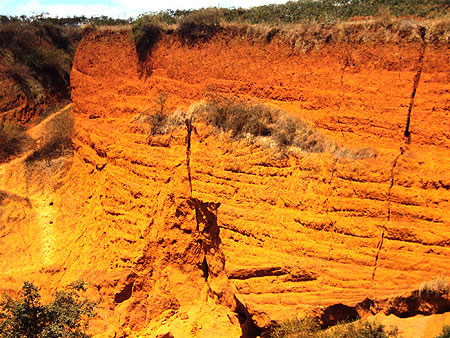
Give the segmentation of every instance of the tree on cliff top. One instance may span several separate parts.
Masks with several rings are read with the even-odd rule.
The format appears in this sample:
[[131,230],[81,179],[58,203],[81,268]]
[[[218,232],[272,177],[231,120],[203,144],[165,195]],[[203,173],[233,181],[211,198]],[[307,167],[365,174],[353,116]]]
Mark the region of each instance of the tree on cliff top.
[[19,299],[15,300],[8,296],[5,296],[0,306],[0,337],[5,338],[21,338],[25,337],[30,338],[63,338],[87,338],[91,336],[86,333],[89,324],[89,320],[96,315],[95,310],[97,303],[89,301],[85,298],[81,297],[79,293],[86,290],[85,283],[81,281],[73,283],[69,291],[56,291],[53,301],[46,305],[42,305],[37,287],[28,282],[24,282]]

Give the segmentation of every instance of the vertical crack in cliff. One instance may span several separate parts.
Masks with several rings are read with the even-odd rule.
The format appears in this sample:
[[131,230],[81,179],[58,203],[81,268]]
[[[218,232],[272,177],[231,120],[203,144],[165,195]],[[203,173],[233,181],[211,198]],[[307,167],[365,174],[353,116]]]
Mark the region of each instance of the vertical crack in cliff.
[[330,230],[330,239],[329,256],[328,260],[332,260],[333,245],[335,230],[335,221],[330,217],[329,213],[330,209],[329,200],[332,195],[333,195],[335,188],[332,183],[335,175],[336,171],[337,158],[335,158],[331,169],[331,176],[328,182],[328,184],[330,187],[330,192],[324,202],[324,204],[326,216],[329,222]]
[[348,48],[347,48],[345,53],[346,53],[344,58],[344,62],[341,68],[340,84],[342,88],[343,86],[343,81],[346,69],[350,67],[351,64],[350,59],[349,53],[350,53]]
[[418,29],[422,40],[422,43],[419,50],[419,57],[417,65],[417,70],[413,82],[413,89],[410,98],[410,102],[407,115],[406,127],[405,128],[404,135],[407,139],[407,143],[409,143],[411,139],[410,125],[411,121],[411,115],[414,104],[415,97],[420,80],[422,72],[426,47],[425,36],[426,28],[422,26]]
[[372,281],[376,280],[375,279],[375,276],[378,265],[379,254],[380,254],[384,241],[384,237],[387,229],[384,225],[383,227],[380,240],[377,245],[377,250],[375,258],[374,267],[374,269],[372,275]]
[[[331,174],[330,178],[326,184],[330,187],[330,191],[325,199],[322,204],[325,212],[325,216],[329,221],[328,227],[324,228],[325,231],[329,231],[330,235],[329,246],[328,257],[328,261],[332,260],[333,249],[333,245],[335,232],[335,221],[330,217],[329,213],[330,209],[329,202],[330,197],[333,195],[335,188],[332,184],[335,176],[336,171],[337,158],[335,158],[331,167]],[[321,267],[322,273],[322,277],[320,281],[320,290],[322,291],[323,289],[324,277],[326,269],[328,264]]]
[[[415,97],[422,73],[425,53],[426,49],[426,39],[425,41],[426,28],[422,26],[419,29],[420,36],[422,41],[419,52],[419,58],[417,64],[417,70],[413,82],[413,89],[410,98],[410,102],[407,115],[407,119],[404,134],[408,145],[411,141],[411,134],[410,130],[411,114],[414,103]],[[391,166],[390,183],[387,196],[387,216],[385,225],[380,226],[382,229],[381,238],[377,245],[377,251],[375,256],[374,269],[372,275],[372,281],[374,281],[378,264],[379,256],[383,246],[385,236],[387,232],[387,226],[391,218],[391,194],[395,181],[395,169],[401,156],[403,155],[406,149],[400,146],[400,152],[393,161]]]
[[[190,164],[191,156],[191,135],[193,130],[195,130],[192,123],[192,118],[189,117],[185,119],[185,124],[187,133],[186,138],[186,159],[187,173],[190,190],[191,196],[192,197],[193,190],[192,185],[191,168]],[[197,212],[197,207],[196,209],[196,214]],[[198,223],[197,221],[197,225],[198,227]]]
[[[337,103],[338,107],[338,115],[340,115],[342,104],[344,104],[345,100],[344,98],[345,94],[344,85],[344,77],[346,70],[350,67],[351,63],[350,62],[349,51],[347,47],[345,54],[346,55],[342,58],[344,61],[341,67],[340,83],[339,94],[340,98]],[[342,136],[345,142],[345,137],[341,126],[340,131]]]
[[386,222],[384,225],[380,225],[380,228],[382,228],[381,238],[377,245],[377,251],[375,257],[374,265],[374,269],[372,275],[372,279],[374,282],[375,278],[376,272],[378,265],[379,256],[383,246],[384,240],[387,230],[387,226],[390,221],[391,217],[391,195],[392,189],[395,183],[395,170],[397,166],[398,161],[405,151],[404,147],[400,147],[400,152],[395,158],[392,163],[391,167],[390,176],[390,184],[388,189],[387,198],[387,211]]
[[[187,174],[189,185],[191,197],[194,203],[195,211],[196,225],[196,229],[200,236],[202,235],[200,232],[200,218],[199,201],[193,197],[192,175],[191,172],[191,143],[192,131],[197,132],[192,122],[193,122],[192,116],[188,116],[185,120],[185,124],[187,133],[186,138],[186,164]],[[203,253],[204,257],[200,268],[206,281],[208,280],[209,274],[209,268],[206,257],[207,251],[203,240],[201,237],[197,239],[197,243],[199,246],[199,254]]]

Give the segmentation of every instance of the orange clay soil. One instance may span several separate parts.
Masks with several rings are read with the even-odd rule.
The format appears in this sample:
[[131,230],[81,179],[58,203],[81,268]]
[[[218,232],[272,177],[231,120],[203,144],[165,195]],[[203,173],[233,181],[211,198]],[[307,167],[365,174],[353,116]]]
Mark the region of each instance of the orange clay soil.
[[[279,42],[263,43],[221,33],[202,45],[185,46],[174,36],[164,35],[144,64],[139,64],[129,31],[91,31],[85,35],[76,52],[71,78],[75,131],[75,156],[24,166],[22,158],[0,166],[1,281],[4,289],[17,289],[25,279],[37,282],[46,294],[81,277],[91,283],[90,297],[103,300],[99,318],[93,322],[93,332],[102,336],[127,335],[157,337],[224,337],[255,336],[271,322],[290,318],[316,308],[340,303],[353,305],[366,298],[382,298],[408,292],[436,275],[447,276],[450,259],[450,97],[449,46],[427,45],[425,52],[422,73],[411,118],[411,139],[408,144],[403,137],[414,77],[418,68],[420,44],[403,42],[386,44],[326,45],[305,55]],[[272,149],[233,140],[200,123],[195,124],[190,154],[191,183],[188,179],[186,129],[180,128],[171,136],[160,136],[149,146],[143,125],[135,121],[137,113],[157,109],[154,101],[160,92],[168,94],[167,109],[185,108],[204,97],[205,90],[212,87],[220,93],[276,105],[313,126],[333,140],[350,149],[368,147],[378,155],[367,159],[342,158],[326,153],[282,157]]]

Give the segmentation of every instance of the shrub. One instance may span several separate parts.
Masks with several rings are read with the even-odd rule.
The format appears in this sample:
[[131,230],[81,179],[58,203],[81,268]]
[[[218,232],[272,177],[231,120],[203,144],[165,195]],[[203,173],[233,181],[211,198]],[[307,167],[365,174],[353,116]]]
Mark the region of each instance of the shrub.
[[27,149],[33,142],[30,136],[26,133],[25,128],[17,124],[9,122],[0,124],[0,163],[5,162],[14,156],[18,155]]
[[282,148],[286,148],[290,146],[294,143],[296,132],[300,125],[298,121],[291,117],[286,115],[287,116],[281,116],[278,120],[276,126],[273,130],[272,134],[274,139],[278,145],[278,146]]
[[204,9],[199,9],[181,17],[178,22],[178,26],[176,32],[182,41],[187,44],[192,44],[196,42],[206,42],[220,30],[220,10],[216,8],[208,8]]
[[368,321],[344,324],[340,324],[325,330],[321,330],[318,321],[314,318],[308,317],[301,320],[296,319],[287,321],[282,323],[270,331],[270,338],[392,338],[397,337],[397,328],[386,329],[385,326],[379,323]]
[[315,338],[320,329],[318,321],[314,318],[310,317],[305,318],[300,320],[298,319],[294,319],[283,322],[274,328],[270,332],[270,338]]
[[214,94],[210,94],[208,102],[205,107],[207,123],[211,124],[216,127],[224,131],[232,131],[233,137],[240,137],[248,133],[254,136],[268,136],[271,132],[270,128],[274,121],[274,117],[279,113],[276,109],[271,109],[264,105],[246,102],[229,98]]
[[72,285],[68,291],[57,291],[52,302],[46,305],[41,304],[40,296],[37,287],[28,282],[24,282],[19,299],[15,300],[5,295],[1,305],[0,316],[0,335],[5,338],[22,337],[35,338],[40,337],[45,338],[56,337],[79,338],[86,338],[91,336],[85,332],[89,326],[89,320],[96,316],[95,309],[98,304],[80,296],[80,292],[86,290],[85,282],[77,282]]
[[313,152],[323,152],[330,149],[332,143],[317,131],[302,121],[294,118],[279,109],[252,102],[246,102],[225,97],[215,94],[209,94],[209,98],[205,107],[207,123],[211,124],[224,131],[231,131],[233,136],[237,138],[242,137],[248,134],[255,137],[264,136],[270,136],[280,148],[285,149],[291,146],[297,147],[304,151]]
[[231,133],[232,137],[237,139],[244,138],[263,144],[275,145],[284,153],[291,147],[313,153],[329,151],[339,157],[360,158],[375,157],[374,153],[366,148],[354,151],[340,147],[312,127],[300,120],[289,115],[280,109],[250,101],[246,101],[224,96],[213,91],[207,94],[207,100],[192,105],[188,112],[178,111],[168,114],[165,110],[165,104],[167,97],[160,97],[155,101],[160,108],[155,113],[144,118],[150,122],[149,136],[165,134],[169,132],[174,128],[184,123],[184,116],[189,116],[190,121],[194,122],[201,120],[221,131]]
[[25,96],[27,99],[31,101],[38,97],[39,95],[36,90],[33,90],[32,86],[29,80],[30,80],[29,69],[24,65],[17,62],[13,62],[6,70],[5,73],[14,80],[14,81],[18,86],[20,90]]
[[442,331],[440,335],[435,338],[450,338],[450,325],[444,325],[442,329]]
[[438,276],[429,281],[421,283],[420,287],[419,288],[419,297],[423,298],[426,297],[439,297],[445,294],[449,294],[450,288],[449,284],[447,281],[444,277],[440,277]]
[[154,102],[159,106],[157,110],[154,115],[150,115],[149,120],[150,125],[149,130],[149,135],[151,136],[165,134],[167,131],[168,113],[167,115],[165,111],[166,107],[166,103],[168,96],[167,94],[160,94]]
[[160,38],[162,33],[162,28],[159,23],[156,22],[153,17],[149,16],[144,16],[139,18],[133,23],[132,27],[132,31],[137,52],[139,61],[142,62],[146,61],[148,55],[151,51]]
[[360,322],[345,324],[341,324],[334,327],[324,332],[319,338],[384,338],[397,337],[398,333],[396,328],[386,329],[384,325],[376,322],[368,321]]
[[310,152],[316,152],[314,153],[329,151],[335,151],[336,145],[321,134],[316,130],[307,124],[299,121],[295,125],[296,127],[295,136],[293,140],[293,145],[305,151]]
[[70,115],[70,110],[67,110],[57,115],[47,123],[45,130],[45,134],[43,138],[43,145],[28,156],[25,160],[26,164],[31,164],[37,161],[47,160],[51,160],[71,153],[73,149],[72,145],[73,125],[73,121]]
[[66,99],[70,98],[70,91],[69,80],[75,48],[81,37],[81,31],[78,27],[58,25],[52,22],[50,18],[46,19],[41,16],[31,17],[24,17],[18,18],[8,17],[0,22],[0,46],[7,55],[11,55],[11,60],[7,63],[6,72],[20,87],[30,103],[40,103],[45,97],[41,92],[43,87],[49,92],[54,94],[59,98]]

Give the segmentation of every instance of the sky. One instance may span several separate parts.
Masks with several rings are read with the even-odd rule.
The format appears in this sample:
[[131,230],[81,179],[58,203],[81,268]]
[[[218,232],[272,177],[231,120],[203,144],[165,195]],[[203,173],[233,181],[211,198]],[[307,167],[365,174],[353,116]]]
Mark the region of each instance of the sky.
[[106,15],[106,16],[122,18],[134,17],[145,12],[152,12],[170,9],[191,9],[214,6],[221,7],[242,7],[244,8],[266,4],[277,3],[283,3],[288,0],[187,0],[169,0],[160,1],[151,0],[149,1],[141,0],[59,0],[0,0],[0,15],[31,15],[47,13],[51,16],[63,17],[76,15],[95,16]]

